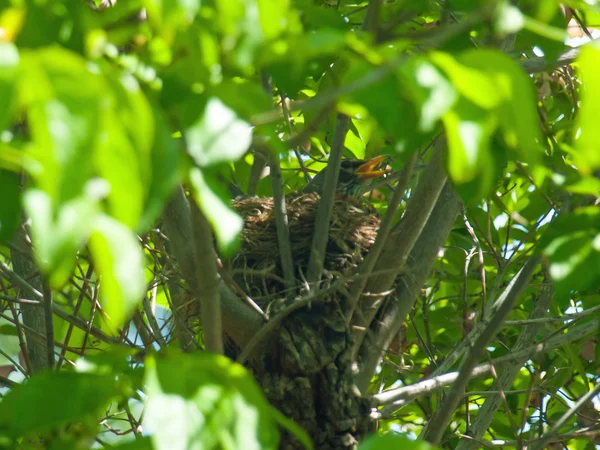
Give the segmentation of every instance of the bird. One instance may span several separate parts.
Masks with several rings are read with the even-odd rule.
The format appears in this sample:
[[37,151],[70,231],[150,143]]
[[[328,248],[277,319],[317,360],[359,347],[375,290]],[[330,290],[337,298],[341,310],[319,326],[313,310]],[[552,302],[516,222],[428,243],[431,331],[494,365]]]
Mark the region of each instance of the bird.
[[[382,164],[388,157],[388,155],[380,155],[366,160],[356,159],[343,159],[341,163],[336,192],[339,197],[347,199],[359,201],[365,193],[370,190],[371,183],[374,179],[379,178],[388,173],[386,169],[382,168]],[[324,184],[326,169],[317,174],[302,190],[302,193],[316,193],[321,194]]]

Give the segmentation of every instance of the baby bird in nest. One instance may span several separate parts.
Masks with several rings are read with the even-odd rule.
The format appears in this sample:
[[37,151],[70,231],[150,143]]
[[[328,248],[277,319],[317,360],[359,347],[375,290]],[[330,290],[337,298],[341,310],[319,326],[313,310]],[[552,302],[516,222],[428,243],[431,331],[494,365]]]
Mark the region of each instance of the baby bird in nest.
[[[339,175],[336,191],[338,198],[350,201],[357,204],[361,202],[363,195],[371,190],[372,181],[388,173],[388,171],[383,166],[383,162],[390,157],[386,155],[381,155],[365,160],[356,160],[346,159],[342,160]],[[322,170],[302,189],[302,193],[321,193],[324,185],[326,170]]]

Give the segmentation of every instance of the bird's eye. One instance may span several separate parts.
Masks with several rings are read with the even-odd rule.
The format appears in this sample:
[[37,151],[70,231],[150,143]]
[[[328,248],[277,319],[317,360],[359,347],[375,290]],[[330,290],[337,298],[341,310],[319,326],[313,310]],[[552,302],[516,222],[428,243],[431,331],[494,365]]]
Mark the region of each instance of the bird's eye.
[[343,169],[347,169],[351,168],[351,164],[350,161],[346,160],[343,160],[341,163],[341,168]]

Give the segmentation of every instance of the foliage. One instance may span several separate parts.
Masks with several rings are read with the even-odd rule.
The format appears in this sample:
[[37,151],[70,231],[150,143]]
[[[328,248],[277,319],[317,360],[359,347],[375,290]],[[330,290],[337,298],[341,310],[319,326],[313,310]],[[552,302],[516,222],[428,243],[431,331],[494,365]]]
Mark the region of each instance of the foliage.
[[[422,432],[445,399],[431,390],[400,407],[374,403],[369,420],[378,419],[380,437],[363,441],[359,448],[430,448],[426,441],[449,448],[468,448],[472,425],[491,391],[507,391],[485,430],[472,442],[499,440],[533,446],[558,441],[566,448],[593,448],[599,415],[590,401],[575,411],[572,405],[598,385],[596,336],[600,273],[600,129],[596,126],[600,93],[600,48],[594,41],[584,46],[575,61],[556,62],[565,50],[566,24],[598,23],[600,8],[596,2],[521,1],[517,8],[507,1],[381,1],[273,0],[157,1],[1,0],[0,13],[0,349],[4,364],[17,367],[29,378],[24,384],[8,388],[0,401],[0,446],[63,448],[277,448],[281,433],[291,434],[308,449],[311,436],[269,404],[249,371],[222,356],[204,352],[178,353],[178,346],[189,352],[182,329],[191,328],[194,349],[210,342],[206,323],[180,321],[174,299],[191,287],[169,231],[164,212],[179,184],[212,228],[219,256],[225,260],[236,252],[244,223],[231,206],[232,188],[270,197],[277,193],[263,169],[265,157],[279,162],[286,195],[304,186],[310,175],[323,169],[332,150],[337,114],[349,116],[350,129],[344,140],[343,156],[353,159],[390,154],[391,182],[416,153],[419,162],[406,184],[405,200],[414,197],[435,143],[445,139],[444,169],[464,205],[410,311],[373,376],[364,397],[386,390],[415,385],[424,378],[457,370],[468,341],[487,326],[495,301],[534,254],[544,257],[479,362],[498,360],[518,350],[529,350],[508,386],[500,389],[494,377],[470,379],[462,406],[454,408],[441,443]],[[34,340],[48,344],[58,369],[37,374],[33,353],[17,353]],[[386,215],[393,193],[384,184],[368,198],[381,216]],[[24,230],[31,236],[34,260],[41,277],[19,271],[28,254]],[[45,327],[31,330],[26,304],[46,313]],[[534,310],[549,285],[553,298],[538,316]],[[532,345],[554,339],[559,343],[539,353]],[[523,348],[525,329],[533,335]],[[560,429],[549,428],[562,418]]]

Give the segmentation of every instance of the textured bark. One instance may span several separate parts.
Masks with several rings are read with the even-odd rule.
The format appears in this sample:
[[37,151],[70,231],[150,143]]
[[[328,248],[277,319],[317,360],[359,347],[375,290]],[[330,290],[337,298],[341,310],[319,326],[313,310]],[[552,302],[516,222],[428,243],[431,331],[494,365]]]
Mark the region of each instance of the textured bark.
[[[19,304],[23,318],[23,322],[26,326],[25,330],[25,334],[27,346],[28,360],[31,365],[28,369],[30,373],[35,373],[48,368],[47,345],[41,337],[27,330],[29,329],[34,330],[42,336],[46,336],[46,322],[43,308],[36,305]],[[29,283],[36,291],[42,292],[42,281],[38,270],[31,255],[31,249],[27,241],[24,229],[21,227],[17,232],[13,240],[14,244],[18,249],[17,251],[12,250],[12,263],[14,272]],[[22,288],[15,286],[17,292]]]
[[[258,377],[270,402],[282,412],[294,420],[310,434],[316,449],[340,449],[353,448],[359,438],[367,431],[369,408],[367,400],[360,397],[353,387],[351,354],[352,350],[352,339],[339,304],[334,298],[326,303],[314,304],[287,317],[282,324],[276,343],[265,356],[265,366],[268,372]],[[281,449],[298,449],[303,447],[290,435],[282,435]]]

